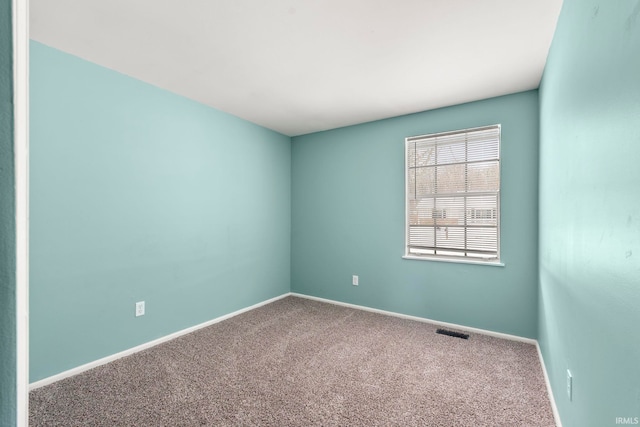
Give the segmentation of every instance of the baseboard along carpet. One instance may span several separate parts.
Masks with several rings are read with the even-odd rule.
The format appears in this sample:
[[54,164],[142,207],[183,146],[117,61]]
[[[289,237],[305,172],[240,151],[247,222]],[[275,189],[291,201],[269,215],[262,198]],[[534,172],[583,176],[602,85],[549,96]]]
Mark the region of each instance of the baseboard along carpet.
[[554,419],[535,345],[471,333],[467,339],[435,332],[438,326],[290,296],[157,346],[32,391],[29,396],[30,426],[433,426],[554,426]]

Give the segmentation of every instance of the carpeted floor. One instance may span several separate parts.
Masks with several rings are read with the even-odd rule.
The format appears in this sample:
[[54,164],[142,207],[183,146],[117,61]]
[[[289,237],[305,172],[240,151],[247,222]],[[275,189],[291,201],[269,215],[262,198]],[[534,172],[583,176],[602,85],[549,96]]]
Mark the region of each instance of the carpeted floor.
[[152,348],[33,391],[30,395],[30,426],[438,426],[554,426],[553,416],[535,346],[471,333],[468,340],[436,334],[437,326],[293,297],[283,299]]

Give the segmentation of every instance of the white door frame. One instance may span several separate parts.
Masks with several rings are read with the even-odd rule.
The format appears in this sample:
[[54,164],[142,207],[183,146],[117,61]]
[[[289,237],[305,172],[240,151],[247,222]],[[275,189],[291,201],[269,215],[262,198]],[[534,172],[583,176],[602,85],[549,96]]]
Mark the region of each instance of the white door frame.
[[16,244],[16,412],[17,427],[28,427],[28,411],[29,357],[28,353],[29,331],[29,277],[29,160],[29,5],[28,0],[12,0],[13,60],[14,144],[15,198]]

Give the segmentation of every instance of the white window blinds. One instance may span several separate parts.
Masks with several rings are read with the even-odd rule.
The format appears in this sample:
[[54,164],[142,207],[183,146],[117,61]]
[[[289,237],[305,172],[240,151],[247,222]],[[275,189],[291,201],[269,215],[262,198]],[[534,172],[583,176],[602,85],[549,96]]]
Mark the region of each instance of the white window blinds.
[[500,187],[500,124],[485,127],[405,138],[406,167],[406,255],[430,258],[464,258],[479,261],[499,261]]

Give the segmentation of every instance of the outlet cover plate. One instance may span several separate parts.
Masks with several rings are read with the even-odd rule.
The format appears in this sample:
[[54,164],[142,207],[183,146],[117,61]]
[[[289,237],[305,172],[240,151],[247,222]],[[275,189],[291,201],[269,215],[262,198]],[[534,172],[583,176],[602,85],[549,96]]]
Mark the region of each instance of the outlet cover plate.
[[143,301],[139,301],[141,302],[136,302],[135,309],[135,315],[136,317],[143,316],[145,313],[145,302]]

